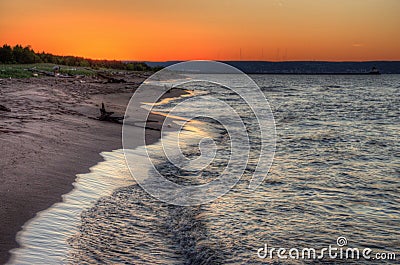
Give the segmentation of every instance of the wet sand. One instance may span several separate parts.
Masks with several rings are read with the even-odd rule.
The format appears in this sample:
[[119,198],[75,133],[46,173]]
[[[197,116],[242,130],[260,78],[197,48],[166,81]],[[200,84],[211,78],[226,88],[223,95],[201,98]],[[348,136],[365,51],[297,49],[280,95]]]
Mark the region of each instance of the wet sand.
[[[145,74],[132,74],[123,78],[129,82],[118,84],[104,83],[104,80],[87,77],[79,79],[41,78],[19,79],[6,79],[0,80],[0,104],[9,108],[12,112],[0,111],[0,184],[0,264],[5,263],[9,257],[8,251],[18,246],[15,239],[17,233],[27,221],[34,217],[36,213],[48,208],[55,203],[61,201],[61,195],[68,193],[73,188],[72,184],[76,178],[75,174],[88,172],[90,167],[102,160],[100,152],[118,149],[122,148],[121,137],[122,125],[109,122],[104,122],[93,119],[99,115],[99,110],[102,100],[106,105],[107,111],[114,111],[116,116],[123,116],[126,105],[135,89],[148,76]],[[157,141],[160,136],[160,132],[156,130],[146,130],[148,144]],[[164,117],[158,115],[151,115],[151,126],[155,128],[160,127]],[[176,97],[186,93],[181,90],[173,90],[167,97]],[[139,110],[137,120],[144,120]],[[142,95],[145,102],[146,95]]]

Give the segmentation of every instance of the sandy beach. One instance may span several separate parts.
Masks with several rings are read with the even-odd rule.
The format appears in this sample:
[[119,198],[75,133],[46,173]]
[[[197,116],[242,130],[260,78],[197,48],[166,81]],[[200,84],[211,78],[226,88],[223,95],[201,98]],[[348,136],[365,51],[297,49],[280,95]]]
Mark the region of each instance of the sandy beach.
[[[127,104],[132,94],[140,83],[144,81],[148,74],[138,73],[123,77],[128,82],[119,84],[107,83],[102,79],[87,77],[76,79],[49,78],[4,79],[0,80],[0,104],[5,106],[12,111],[0,111],[0,151],[2,155],[0,162],[0,264],[5,263],[9,257],[8,251],[18,246],[15,240],[16,233],[21,230],[22,226],[38,212],[48,208],[53,204],[61,200],[61,195],[68,193],[73,188],[72,184],[78,173],[87,173],[90,167],[101,161],[100,152],[113,150],[121,148],[121,125],[116,123],[100,121],[95,119],[100,114],[99,110],[101,102],[105,103],[107,111],[114,111],[116,116],[123,116]],[[146,130],[148,143],[157,141],[160,136],[160,132],[156,130]],[[151,126],[158,129],[164,117],[157,115],[153,115],[149,118],[152,120]],[[173,90],[167,97],[176,97],[186,92],[180,90]],[[137,121],[144,120],[139,110]],[[144,102],[147,95],[142,95]]]

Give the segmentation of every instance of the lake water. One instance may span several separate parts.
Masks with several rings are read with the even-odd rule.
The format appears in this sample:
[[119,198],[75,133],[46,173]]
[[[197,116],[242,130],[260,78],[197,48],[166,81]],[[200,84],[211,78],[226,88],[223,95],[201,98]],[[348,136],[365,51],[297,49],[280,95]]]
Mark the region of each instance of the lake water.
[[[121,150],[102,154],[106,159],[91,169],[91,173],[78,176],[74,191],[64,197],[64,201],[41,213],[27,225],[18,238],[22,247],[14,250],[10,264],[170,264],[259,264],[263,263],[290,264],[319,264],[325,261],[284,259],[261,259],[256,252],[265,245],[276,248],[311,248],[320,249],[332,245],[337,247],[337,237],[346,237],[348,248],[371,248],[372,253],[395,252],[399,260],[400,233],[400,75],[364,76],[326,76],[252,75],[252,79],[256,82],[269,102],[276,123],[276,148],[273,163],[264,181],[254,191],[247,187],[256,167],[260,141],[259,127],[251,110],[234,94],[217,86],[187,83],[184,88],[196,90],[193,107],[182,110],[179,116],[192,115],[200,110],[224,115],[224,110],[205,105],[202,96],[209,95],[229,103],[240,115],[246,125],[251,153],[242,178],[228,193],[211,202],[195,206],[177,206],[162,202],[151,196],[138,185],[130,175]],[[181,149],[187,158],[199,156],[198,142],[205,137],[213,139],[217,148],[213,162],[200,172],[178,169],[162,155],[161,149],[175,139],[177,132],[166,133],[162,141],[148,148],[152,152],[155,168],[170,180],[185,185],[208,183],[217,177],[228,163],[232,141],[223,126],[214,120],[202,117],[186,125],[186,130],[180,135],[182,140]],[[167,112],[179,103],[181,99],[157,106],[157,110]],[[362,260],[335,260],[335,262],[361,264],[369,262]],[[145,147],[129,151],[133,156]],[[152,170],[143,167],[145,174],[152,174]],[[234,166],[242,161],[233,161]],[[231,79],[230,75],[220,78]],[[378,261],[390,263],[395,261]]]

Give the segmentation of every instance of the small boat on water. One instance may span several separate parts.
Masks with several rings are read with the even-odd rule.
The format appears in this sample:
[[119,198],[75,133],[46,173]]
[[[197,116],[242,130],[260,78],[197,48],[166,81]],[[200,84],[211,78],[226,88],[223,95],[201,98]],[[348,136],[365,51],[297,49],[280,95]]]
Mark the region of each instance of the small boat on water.
[[369,74],[374,75],[380,75],[381,74],[379,70],[375,67],[373,67],[369,73]]

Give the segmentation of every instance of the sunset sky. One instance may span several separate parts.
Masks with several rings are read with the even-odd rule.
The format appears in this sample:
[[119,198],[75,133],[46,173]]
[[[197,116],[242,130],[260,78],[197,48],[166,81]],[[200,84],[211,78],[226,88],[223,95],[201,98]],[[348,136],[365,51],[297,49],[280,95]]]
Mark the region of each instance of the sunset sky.
[[343,61],[382,60],[400,60],[400,0],[224,0],[102,0],[0,0],[0,43],[31,45],[35,51],[44,51],[61,55],[74,55],[100,59],[142,60],[151,61],[204,59],[219,60],[268,60],[273,61],[292,60],[320,60]]

